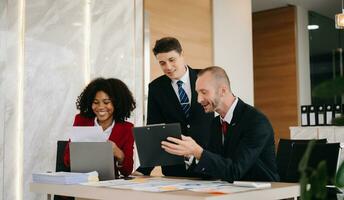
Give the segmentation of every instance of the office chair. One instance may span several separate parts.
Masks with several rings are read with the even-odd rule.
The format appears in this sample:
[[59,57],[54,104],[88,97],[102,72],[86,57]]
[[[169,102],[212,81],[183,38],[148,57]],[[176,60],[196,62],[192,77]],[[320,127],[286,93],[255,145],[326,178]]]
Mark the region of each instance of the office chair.
[[[336,173],[338,158],[340,147],[340,143],[328,143],[326,144],[316,143],[313,148],[308,162],[308,166],[316,169],[319,163],[324,160],[326,161],[328,181],[328,185],[333,185],[333,181]],[[300,177],[298,170],[298,166],[307,148],[308,144],[301,144],[297,143],[293,145],[290,161],[287,168],[286,172],[285,181],[288,182],[298,182]]]
[[55,171],[58,172],[62,171],[69,172],[70,172],[70,167],[66,167],[64,164],[64,151],[68,142],[69,141],[57,141],[57,146],[56,163],[56,167]]
[[[280,181],[282,182],[286,182],[287,178],[286,179],[287,171],[291,158],[293,146],[296,144],[307,144],[312,140],[302,140],[284,139],[280,139],[277,151],[276,157],[276,161],[278,169],[279,177],[280,175]],[[323,144],[327,143],[327,140],[325,139],[321,139],[316,141],[317,144]]]
[[[66,167],[64,164],[64,152],[65,148],[68,143],[68,141],[57,141],[57,146],[56,163],[56,167],[55,171],[58,172],[62,171],[69,172],[70,172],[70,167]],[[54,195],[54,200],[74,200],[74,197],[61,196],[59,195]]]

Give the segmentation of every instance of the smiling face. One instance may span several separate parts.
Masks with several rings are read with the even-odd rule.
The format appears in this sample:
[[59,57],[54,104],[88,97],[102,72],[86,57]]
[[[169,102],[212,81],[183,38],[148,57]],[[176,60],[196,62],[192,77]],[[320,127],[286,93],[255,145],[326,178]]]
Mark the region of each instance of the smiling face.
[[203,107],[205,112],[207,113],[216,111],[217,113],[220,110],[221,94],[220,95],[221,90],[212,78],[211,74],[208,72],[209,73],[205,73],[197,78],[196,85],[196,90],[198,94],[198,98],[197,100]]
[[186,69],[183,54],[179,54],[177,51],[173,50],[165,53],[158,53],[156,56],[157,61],[158,61],[161,68],[166,76],[167,76],[171,79],[179,79],[183,76],[186,71]]
[[97,118],[98,122],[101,126],[105,125],[111,125],[113,121],[114,107],[110,98],[106,93],[102,91],[98,91],[95,96],[92,105],[92,109]]

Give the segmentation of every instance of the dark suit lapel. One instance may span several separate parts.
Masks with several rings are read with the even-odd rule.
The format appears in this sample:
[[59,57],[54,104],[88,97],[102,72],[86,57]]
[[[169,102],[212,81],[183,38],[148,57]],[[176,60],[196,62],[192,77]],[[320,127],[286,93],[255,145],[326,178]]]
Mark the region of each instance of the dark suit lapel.
[[228,134],[227,134],[224,146],[225,147],[225,151],[228,152],[234,153],[235,146],[237,145],[240,138],[240,134],[241,134],[239,123],[241,118],[242,117],[245,106],[245,103],[239,99],[238,98],[238,102],[234,111],[232,120],[231,121],[228,128]]
[[222,155],[224,155],[224,148],[222,142],[222,132],[220,118],[219,116],[218,116],[214,118],[212,124],[214,124],[215,124],[215,126],[213,125],[212,128],[212,142],[211,142],[213,146],[212,147],[211,151],[213,151],[213,153],[218,153]]
[[195,89],[195,84],[197,77],[197,72],[193,69],[188,66],[189,70],[190,85],[191,89],[191,102],[190,117],[192,117],[193,111],[195,109],[195,105],[197,105],[198,104],[197,99],[197,93]]
[[175,109],[176,112],[175,112],[178,117],[180,120],[181,121],[185,121],[185,116],[183,111],[181,108],[179,100],[176,93],[175,92],[171,84],[171,81],[166,75],[165,78],[163,82],[162,82],[164,90],[165,90],[164,93],[166,95],[166,99],[167,103],[166,106],[171,106],[171,108]]
[[[180,119],[180,121],[184,121],[186,120],[185,115],[182,109],[181,108],[179,100],[171,84],[171,79],[169,79],[166,75],[163,82],[162,81],[163,87],[165,89],[164,93],[166,94],[167,100],[169,103],[165,106],[172,106],[172,108],[176,108],[176,113]],[[198,103],[197,100],[197,93],[195,90],[195,82],[197,78],[197,72],[193,69],[188,66],[189,72],[190,83],[191,91],[191,103],[190,114],[189,118],[193,117],[192,116],[193,110],[195,109],[195,105]]]

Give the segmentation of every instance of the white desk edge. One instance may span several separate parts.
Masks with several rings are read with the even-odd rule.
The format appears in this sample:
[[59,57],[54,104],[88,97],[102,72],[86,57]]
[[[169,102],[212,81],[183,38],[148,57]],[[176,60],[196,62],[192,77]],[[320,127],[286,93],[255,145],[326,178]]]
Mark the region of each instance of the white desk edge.
[[169,200],[176,200],[174,199],[183,200],[223,200],[221,199],[229,200],[236,199],[234,200],[247,199],[255,199],[258,197],[262,199],[274,199],[297,198],[300,194],[300,188],[299,184],[293,183],[273,183],[271,188],[253,190],[249,191],[220,195],[187,191],[162,192],[162,193],[145,192],[129,190],[114,189],[103,187],[95,187],[79,185],[66,185],[52,184],[30,183],[30,191],[33,192],[47,194],[52,194],[72,196],[83,198],[94,199],[109,200],[114,198],[118,199],[133,200],[162,200],[160,199]]

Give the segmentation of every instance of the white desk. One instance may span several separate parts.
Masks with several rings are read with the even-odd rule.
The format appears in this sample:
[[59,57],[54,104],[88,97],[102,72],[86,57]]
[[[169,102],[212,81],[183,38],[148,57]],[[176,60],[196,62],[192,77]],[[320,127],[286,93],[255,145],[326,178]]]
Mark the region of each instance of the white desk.
[[97,187],[78,185],[64,185],[50,184],[30,183],[30,191],[38,193],[72,196],[82,198],[105,200],[121,199],[126,200],[162,200],[160,199],[169,200],[223,200],[234,200],[260,199],[269,200],[291,198],[296,199],[300,194],[300,188],[299,184],[291,183],[272,183],[272,188],[260,189],[234,193],[230,194],[218,195],[188,191],[179,191],[158,193],[116,189],[101,187]]

